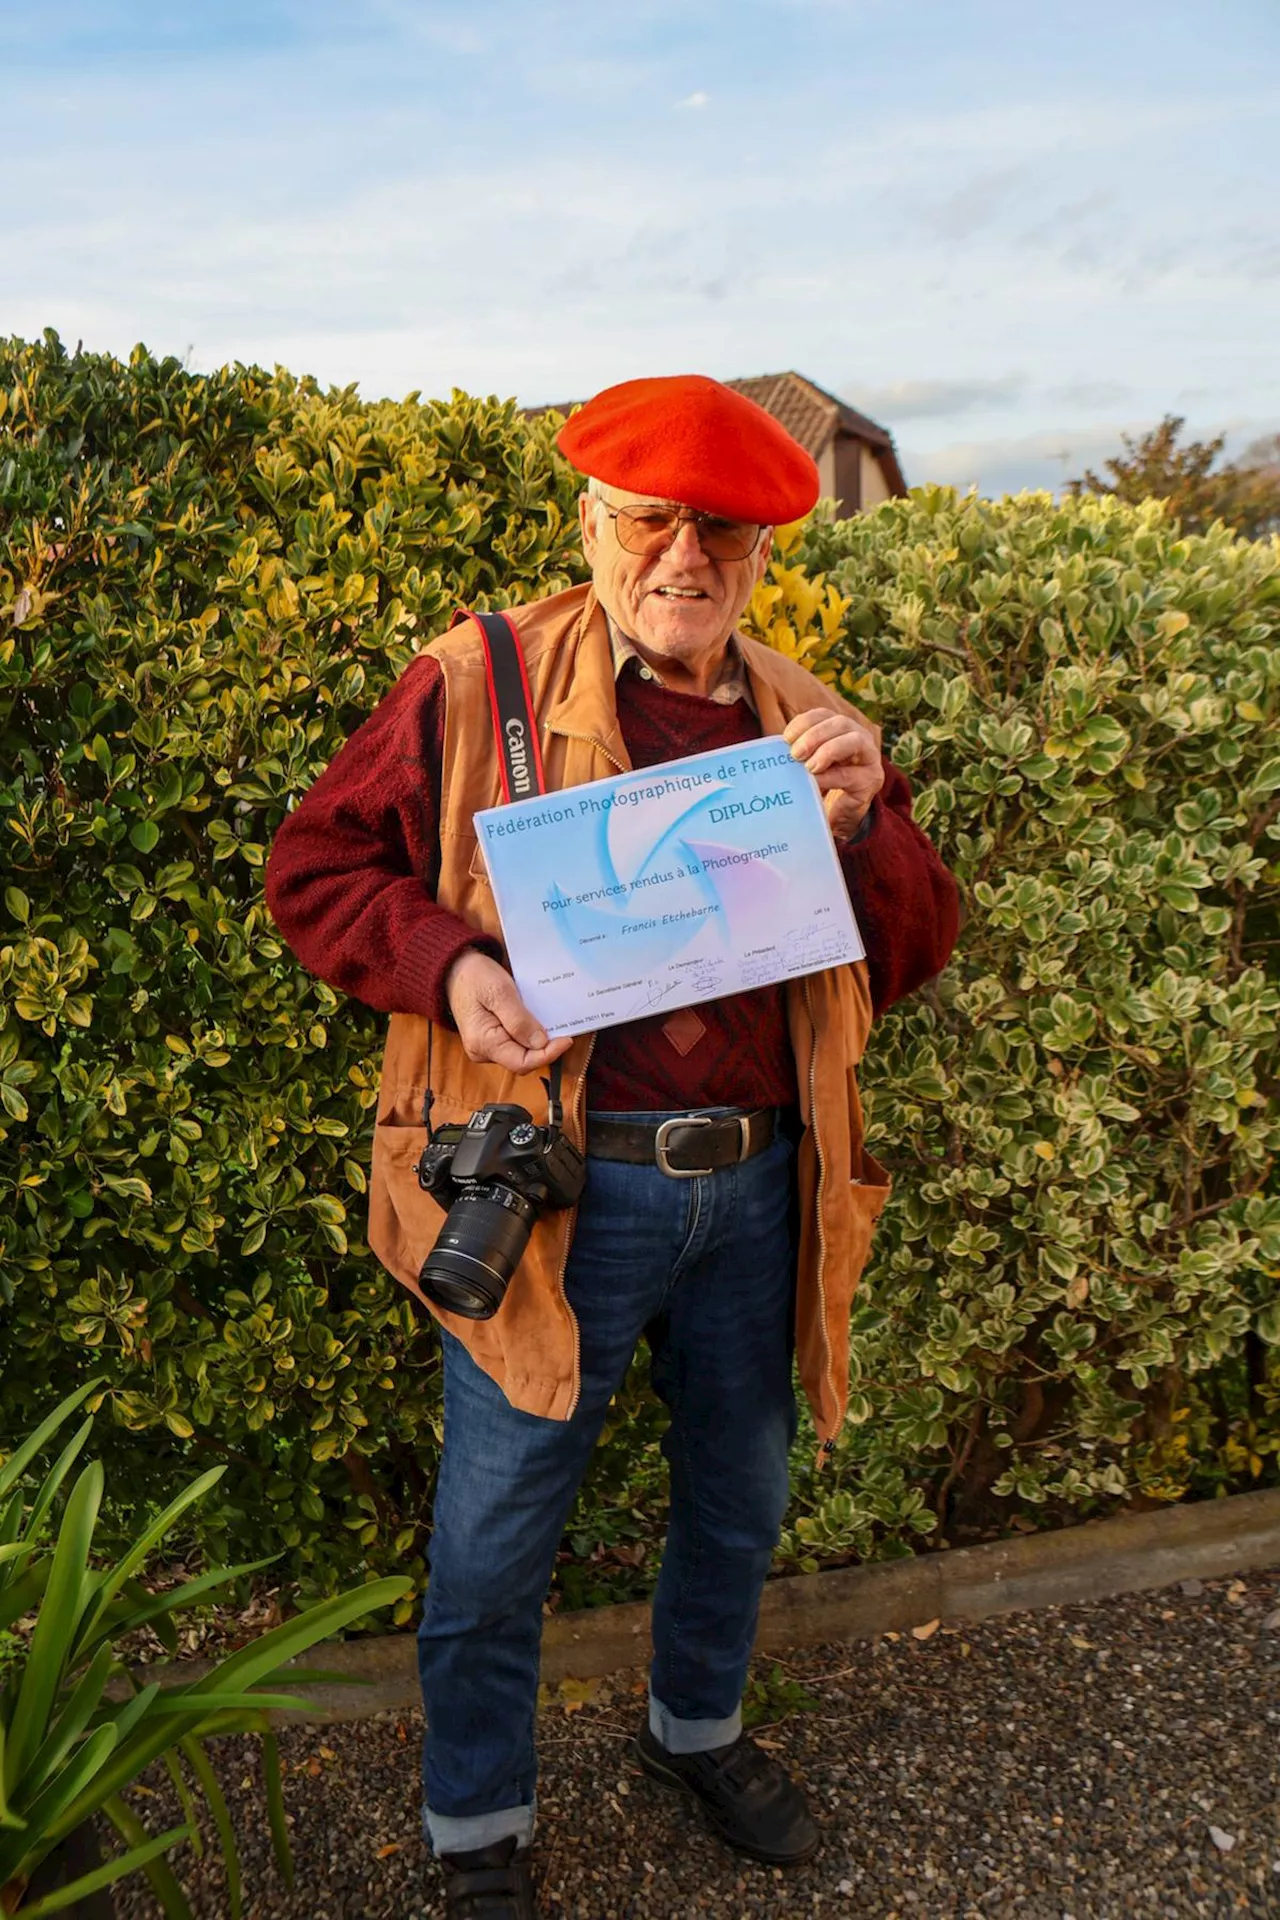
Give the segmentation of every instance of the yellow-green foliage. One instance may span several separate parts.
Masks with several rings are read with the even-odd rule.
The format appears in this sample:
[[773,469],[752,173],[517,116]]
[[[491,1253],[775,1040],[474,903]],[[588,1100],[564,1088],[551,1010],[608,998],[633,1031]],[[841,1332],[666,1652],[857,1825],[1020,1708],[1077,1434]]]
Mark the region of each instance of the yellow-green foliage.
[[776,529],[774,553],[764,579],[755,588],[741,623],[742,630],[805,666],[820,679],[834,684],[840,672],[837,644],[849,603],[822,573],[810,573],[794,558],[805,527],[801,521]]
[[[0,345],[0,1174],[0,1445],[91,1372],[105,1374],[117,1428],[111,1479],[144,1500],[185,1472],[184,1454],[230,1461],[200,1539],[239,1558],[282,1545],[290,1575],[329,1590],[358,1568],[421,1572],[439,1427],[437,1346],[363,1247],[363,1191],[382,1022],[299,971],[262,908],[261,865],[278,822],[406,662],[464,603],[497,606],[580,578],[573,477],[552,450],[552,427],[493,400],[368,405],[287,376],[236,368],[198,379],[173,362],[67,354],[50,338]],[[970,919],[945,980],[881,1023],[867,1067],[871,1124],[899,1182],[856,1321],[854,1414],[833,1473],[800,1482],[786,1558],[899,1550],[938,1513],[988,1523],[1001,1503],[1083,1512],[1132,1495],[1247,1484],[1275,1470],[1278,1214],[1270,1174],[1275,1148],[1276,637],[1280,582],[1274,551],[1212,536],[1184,542],[1155,515],[1105,502],[970,504],[934,492],[837,526],[814,526],[776,565],[757,624],[799,648],[814,629],[919,786],[921,815],[965,880]],[[661,1527],[655,1416],[637,1388],[621,1396],[573,1529],[565,1588],[579,1599],[646,1578],[642,1550]]]

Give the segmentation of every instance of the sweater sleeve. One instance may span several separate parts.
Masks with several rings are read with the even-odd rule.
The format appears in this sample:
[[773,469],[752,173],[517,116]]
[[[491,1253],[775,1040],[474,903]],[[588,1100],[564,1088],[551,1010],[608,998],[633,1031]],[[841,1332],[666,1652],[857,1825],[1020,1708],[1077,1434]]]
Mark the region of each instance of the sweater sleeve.
[[471,946],[501,958],[501,944],[439,905],[434,897],[440,873],[439,816],[445,709],[444,678],[438,662],[426,654],[413,662],[277,830],[265,876],[267,902],[279,930],[303,966],[328,983],[380,1011],[424,1014],[437,1021],[449,1019],[443,980],[454,958]]
[[957,884],[911,815],[911,789],[904,775],[885,758],[883,786],[867,815],[865,830],[839,848],[841,864],[866,949],[873,1008],[877,1015],[942,970],[952,952],[958,931],[959,904]]

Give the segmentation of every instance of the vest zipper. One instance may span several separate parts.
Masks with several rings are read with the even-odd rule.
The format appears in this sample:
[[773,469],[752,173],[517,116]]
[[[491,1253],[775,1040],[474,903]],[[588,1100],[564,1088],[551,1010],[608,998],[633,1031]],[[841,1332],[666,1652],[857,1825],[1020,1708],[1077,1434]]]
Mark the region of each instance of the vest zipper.
[[[574,1330],[573,1394],[565,1419],[571,1419],[577,1407],[581,1391],[580,1330],[576,1316],[568,1306],[564,1283],[577,1211],[576,1207],[570,1220],[557,1278],[557,1285],[560,1297],[570,1314]],[[570,731],[564,728],[548,725],[547,733],[593,747],[620,774],[634,770],[626,767],[594,736]],[[570,1117],[576,1118],[579,1103],[585,1092],[587,1074],[596,1038],[593,1033],[574,1094]]]
[[[565,1290],[565,1277],[577,1214],[576,1205],[569,1220],[564,1242],[564,1248],[557,1277],[557,1288],[573,1323],[574,1352],[573,1357],[573,1392],[565,1420],[572,1418],[580,1398],[581,1386],[580,1329],[576,1314],[568,1306]],[[591,1034],[582,1070],[575,1088],[569,1118],[576,1118],[578,1105],[585,1092],[587,1074],[597,1035]],[[585,1127],[583,1137],[585,1148]]]
[[[566,1419],[572,1418],[580,1398],[581,1384],[580,1331],[576,1315],[568,1307],[564,1284],[576,1215],[576,1207],[566,1237],[557,1280],[559,1295],[570,1314],[574,1330],[574,1362],[573,1393]],[[592,747],[613,766],[618,773],[626,773],[634,770],[626,767],[594,736],[573,732],[560,727],[548,726],[547,732]],[[571,1117],[576,1117],[578,1104],[585,1091],[588,1070],[596,1039],[594,1033],[590,1038],[588,1049],[574,1094]]]
[[[816,1094],[817,1028],[810,995],[808,977],[804,981],[804,996],[810,1020],[812,1038],[809,1071],[810,1126],[812,1130],[818,1173],[815,1195],[818,1243],[817,1284],[821,1332],[827,1384],[831,1386],[831,1356],[827,1325],[824,1277],[826,1250],[822,1202],[826,1171],[818,1125]],[[835,1448],[834,1437],[827,1437],[820,1445],[815,1464],[821,1468]]]
[[595,737],[548,725],[547,732],[555,734],[559,737],[589,745],[595,749],[622,775],[636,770],[626,767]]

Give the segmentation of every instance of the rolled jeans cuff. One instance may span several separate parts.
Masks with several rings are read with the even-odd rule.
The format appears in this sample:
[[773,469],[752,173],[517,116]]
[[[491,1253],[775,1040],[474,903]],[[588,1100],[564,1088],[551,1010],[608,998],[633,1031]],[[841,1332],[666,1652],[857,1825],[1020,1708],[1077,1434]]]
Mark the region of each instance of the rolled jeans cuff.
[[742,1715],[740,1705],[730,1716],[720,1719],[680,1719],[651,1693],[649,1700],[649,1730],[667,1752],[674,1755],[686,1755],[710,1751],[734,1743],[742,1733]]
[[531,1845],[537,1807],[531,1803],[472,1816],[449,1816],[436,1813],[424,1806],[423,1822],[426,1839],[436,1855],[464,1853],[484,1848],[514,1836],[522,1848]]

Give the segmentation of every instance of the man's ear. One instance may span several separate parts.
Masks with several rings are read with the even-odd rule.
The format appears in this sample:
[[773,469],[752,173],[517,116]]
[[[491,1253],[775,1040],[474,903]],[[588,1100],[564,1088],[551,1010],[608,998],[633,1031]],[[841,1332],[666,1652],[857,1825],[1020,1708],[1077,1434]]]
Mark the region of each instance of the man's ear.
[[580,526],[584,556],[589,566],[593,564],[597,545],[596,522],[596,498],[583,491],[578,500]]
[[774,528],[770,526],[762,527],[756,559],[756,572],[755,576],[757,583],[763,579],[771,560],[774,542]]

